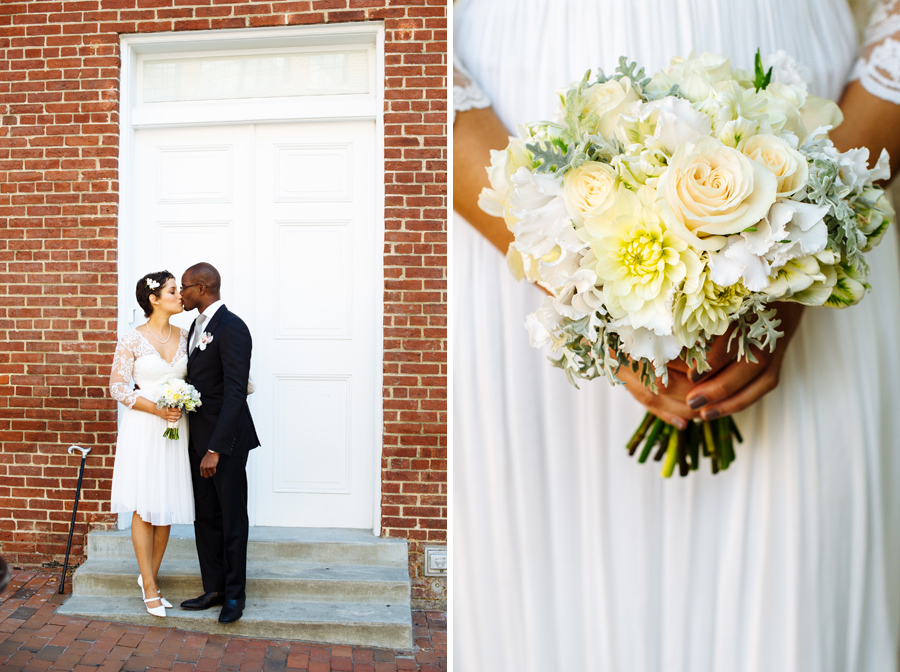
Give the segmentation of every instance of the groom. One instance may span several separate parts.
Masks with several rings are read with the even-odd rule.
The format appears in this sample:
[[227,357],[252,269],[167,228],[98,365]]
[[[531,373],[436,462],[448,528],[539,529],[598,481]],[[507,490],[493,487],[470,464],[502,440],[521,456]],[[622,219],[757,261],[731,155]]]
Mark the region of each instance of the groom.
[[247,509],[247,488],[246,467],[249,450],[258,446],[259,442],[247,403],[247,395],[252,345],[250,333],[244,322],[226,308],[220,298],[220,274],[209,263],[199,263],[186,270],[182,277],[181,293],[185,311],[197,308],[200,312],[189,332],[188,347],[187,380],[201,393],[201,406],[189,415],[190,438],[189,451],[195,506],[195,535],[204,594],[180,603],[183,609],[201,610],[222,604],[218,622],[229,623],[240,619],[245,604],[246,560],[249,525]]

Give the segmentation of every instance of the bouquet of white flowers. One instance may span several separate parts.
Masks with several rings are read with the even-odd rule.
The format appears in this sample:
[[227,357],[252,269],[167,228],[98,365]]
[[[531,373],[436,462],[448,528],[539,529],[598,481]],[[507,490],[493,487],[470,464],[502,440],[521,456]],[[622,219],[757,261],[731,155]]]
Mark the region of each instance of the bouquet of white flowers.
[[[486,212],[504,218],[515,237],[507,258],[514,273],[544,287],[550,294],[526,322],[533,347],[551,346],[551,359],[571,380],[605,375],[615,384],[620,366],[631,367],[649,388],[667,380],[667,364],[678,357],[699,373],[710,369],[706,359],[712,340],[729,332],[740,358],[755,361],[751,347],[772,349],[781,334],[773,302],[791,301],[810,306],[844,307],[859,302],[868,287],[864,253],[878,243],[895,212],[874,182],[890,176],[886,152],[870,171],[867,148],[838,153],[827,133],[843,119],[835,103],[808,95],[804,68],[780,52],[763,60],[757,52],[754,72],[733,69],[726,57],[711,55],[675,60],[651,77],[623,57],[613,76],[590,74],[560,94],[561,108],[557,121],[528,124],[504,151],[492,151],[491,188],[483,190],[479,203]],[[678,463],[682,476],[699,466],[700,452],[711,457],[714,473],[734,460],[733,438],[741,439],[732,418],[721,418],[680,431],[648,415],[627,447],[633,455],[643,441],[642,463],[657,444],[667,477]]]
[[[192,385],[181,379],[170,378],[163,383],[160,396],[156,402],[158,408],[177,408],[189,413],[201,405],[200,394]],[[168,422],[163,437],[170,439],[177,440],[179,436],[177,422]]]

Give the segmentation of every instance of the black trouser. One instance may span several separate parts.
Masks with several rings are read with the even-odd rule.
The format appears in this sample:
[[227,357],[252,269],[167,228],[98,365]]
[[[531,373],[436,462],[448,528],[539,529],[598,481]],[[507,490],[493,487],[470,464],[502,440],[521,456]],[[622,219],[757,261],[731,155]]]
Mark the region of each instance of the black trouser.
[[204,479],[200,475],[200,463],[203,457],[190,450],[190,459],[195,507],[194,530],[204,592],[224,592],[226,599],[238,600],[243,607],[245,599],[246,565],[249,524],[247,509],[248,490],[246,472],[247,454],[233,457],[220,455],[215,475]]

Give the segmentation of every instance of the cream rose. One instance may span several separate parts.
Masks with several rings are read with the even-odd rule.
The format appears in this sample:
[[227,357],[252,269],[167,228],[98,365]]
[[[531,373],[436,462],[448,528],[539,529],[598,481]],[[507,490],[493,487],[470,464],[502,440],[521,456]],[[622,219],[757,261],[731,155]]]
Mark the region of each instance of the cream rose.
[[766,167],[777,179],[776,197],[789,197],[804,187],[808,177],[808,164],[804,156],[783,139],[772,135],[760,134],[748,138],[740,143],[739,148],[744,155]]
[[724,246],[727,235],[738,233],[752,226],[765,216],[770,206],[775,202],[777,182],[775,176],[761,164],[712,138],[701,138],[697,142],[682,144],[671,158],[667,169],[658,180],[657,191],[661,211],[669,228],[697,250],[717,250]]
[[595,84],[583,90],[584,102],[584,107],[583,111],[585,115],[592,114],[598,117],[596,130],[606,138],[615,138],[615,127],[619,114],[624,113],[633,102],[640,100],[640,96],[634,90],[629,79],[618,80],[613,79],[601,84]]
[[806,129],[811,132],[820,126],[827,125],[835,128],[841,124],[843,120],[843,115],[840,109],[833,101],[813,96],[808,96],[804,105],[800,110],[801,119]]
[[588,161],[567,173],[563,182],[563,195],[568,210],[577,224],[582,224],[584,216],[601,214],[614,202],[617,173],[610,165],[600,162],[592,162]]

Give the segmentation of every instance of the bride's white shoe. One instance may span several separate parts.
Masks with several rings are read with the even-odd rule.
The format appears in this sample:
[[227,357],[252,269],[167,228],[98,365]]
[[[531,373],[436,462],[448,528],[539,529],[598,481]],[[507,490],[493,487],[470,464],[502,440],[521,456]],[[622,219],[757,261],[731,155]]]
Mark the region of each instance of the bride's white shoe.
[[[166,612],[165,607],[161,605],[156,607],[150,607],[149,604],[150,602],[161,601],[159,597],[146,598],[146,596],[143,600],[145,604],[147,611],[152,615],[159,617],[166,617]],[[144,595],[143,588],[142,590],[142,595]]]
[[152,602],[158,600],[161,602],[161,606],[155,607],[146,606],[148,612],[154,616],[165,617],[166,615],[165,609],[173,606],[158,593],[157,597],[146,598],[143,586],[142,577],[140,574],[138,577],[138,584],[142,591],[143,601],[146,603]]
[[[162,591],[158,590],[159,599],[164,607],[168,608],[172,608],[174,606],[161,596],[161,592]],[[139,573],[137,580],[138,585],[143,589],[142,575]]]

